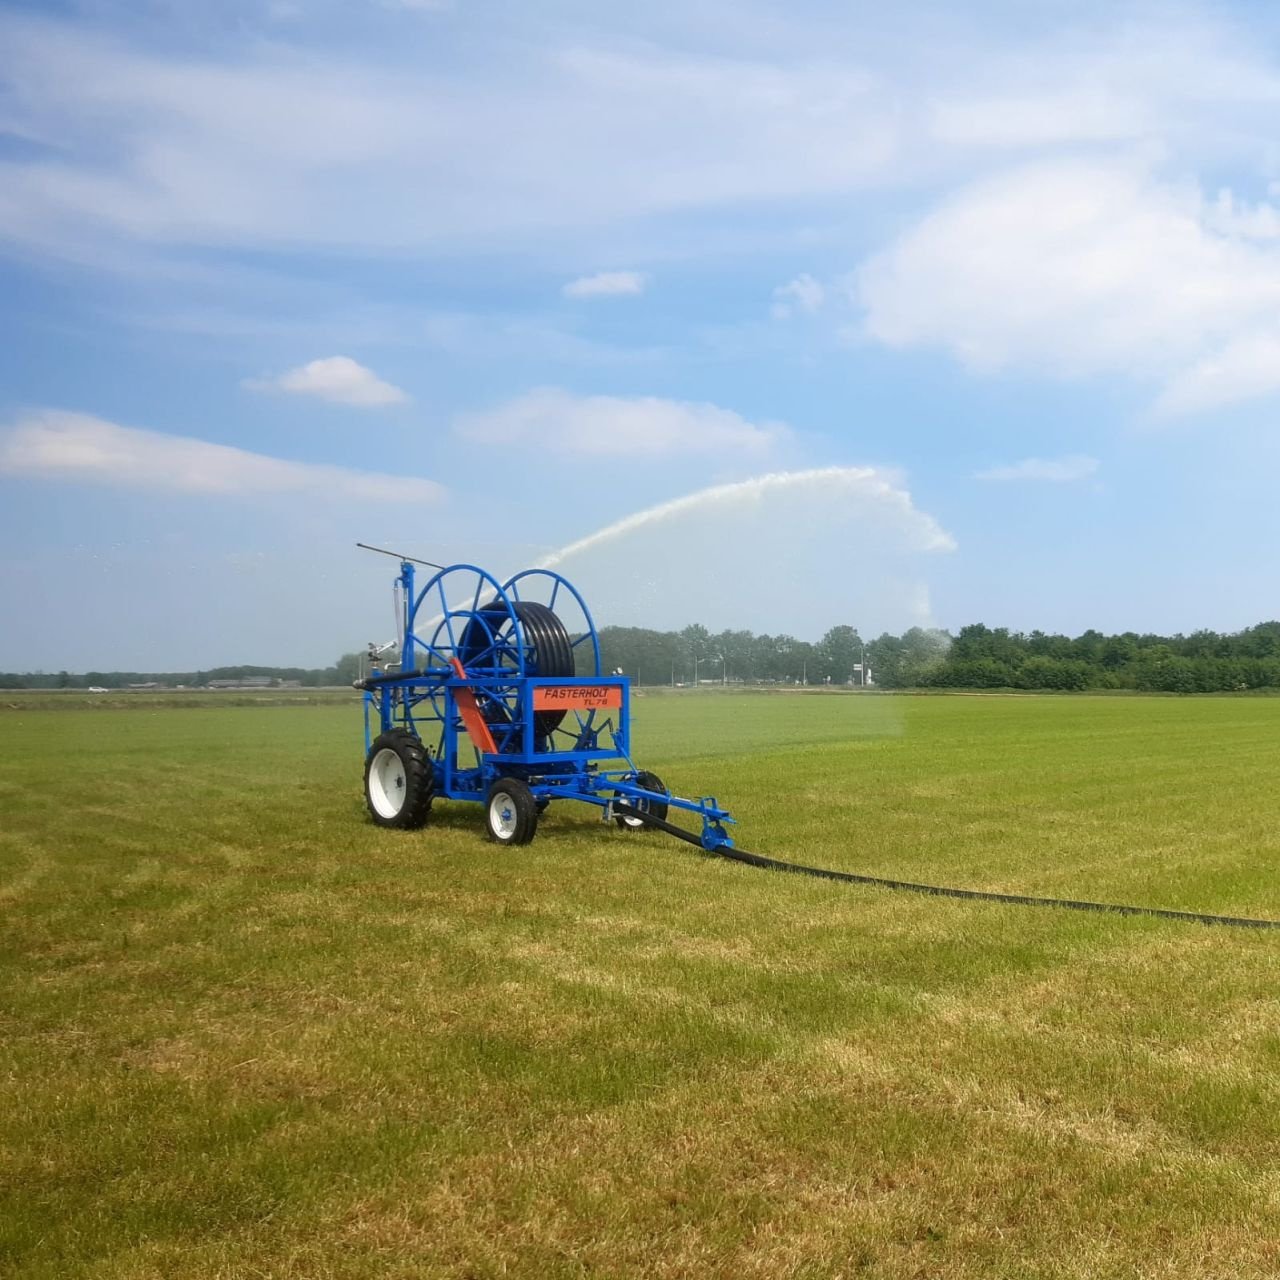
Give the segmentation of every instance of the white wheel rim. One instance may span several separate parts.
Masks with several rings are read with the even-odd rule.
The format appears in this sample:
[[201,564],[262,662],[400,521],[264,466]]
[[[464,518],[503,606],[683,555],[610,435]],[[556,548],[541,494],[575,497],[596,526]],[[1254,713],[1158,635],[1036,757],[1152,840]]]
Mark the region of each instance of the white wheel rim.
[[[642,819],[623,814],[622,821],[629,828],[635,829],[643,827],[645,824]],[[631,797],[625,802],[633,808],[646,812],[648,811],[648,801]]]
[[405,769],[399,755],[391,748],[383,748],[375,756],[370,766],[368,778],[368,793],[370,801],[378,816],[389,819],[397,816],[404,807],[407,794]]
[[499,792],[490,799],[489,808],[489,818],[492,831],[499,840],[506,841],[512,839],[516,831],[517,815],[515,802],[508,793]]

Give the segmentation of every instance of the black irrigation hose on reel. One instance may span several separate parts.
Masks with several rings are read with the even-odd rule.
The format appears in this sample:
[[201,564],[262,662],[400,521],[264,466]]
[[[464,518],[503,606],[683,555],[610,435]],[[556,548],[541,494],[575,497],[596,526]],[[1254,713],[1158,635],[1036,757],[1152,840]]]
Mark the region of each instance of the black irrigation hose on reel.
[[[757,868],[791,873],[829,880],[958,899],[985,901],[1015,905],[1038,906],[1129,916],[1146,916],[1196,924],[1267,930],[1280,928],[1280,920],[1227,916],[1143,906],[1100,903],[1083,900],[1060,899],[931,885],[814,867],[777,860],[728,845],[722,845],[708,851],[723,858]],[[638,808],[614,802],[614,812],[630,817],[707,851],[702,841],[695,833]]]
[[[560,618],[548,607],[536,601],[514,600],[510,607],[523,635],[524,662],[527,674],[547,678],[572,677],[575,673],[575,660],[570,635]],[[510,618],[507,607],[496,601],[491,601],[480,609],[462,633],[458,646],[458,655],[464,667],[470,669],[475,659],[493,647],[495,637]],[[560,709],[534,712],[534,721],[539,734],[547,738],[563,721],[567,711]]]
[[[575,662],[569,634],[561,620],[550,608],[535,601],[516,600],[513,607],[525,635],[527,669],[541,677],[559,678],[574,676]],[[560,726],[568,712],[562,709],[534,712],[534,721],[537,732],[547,738]]]

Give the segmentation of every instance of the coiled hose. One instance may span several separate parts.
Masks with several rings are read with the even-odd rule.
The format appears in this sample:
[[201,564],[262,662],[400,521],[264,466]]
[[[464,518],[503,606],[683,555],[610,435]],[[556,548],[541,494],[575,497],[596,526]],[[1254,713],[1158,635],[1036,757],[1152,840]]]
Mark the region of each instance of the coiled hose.
[[[567,678],[575,675],[575,659],[571,639],[559,617],[548,607],[537,601],[512,601],[512,608],[524,638],[524,662],[526,675],[548,678]],[[458,656],[468,673],[476,667],[490,665],[484,658],[495,650],[499,639],[514,641],[514,637],[502,637],[502,630],[510,615],[504,605],[493,600],[479,609],[463,630],[458,646]],[[567,712],[564,708],[534,712],[535,729],[539,736],[546,738],[560,725]]]

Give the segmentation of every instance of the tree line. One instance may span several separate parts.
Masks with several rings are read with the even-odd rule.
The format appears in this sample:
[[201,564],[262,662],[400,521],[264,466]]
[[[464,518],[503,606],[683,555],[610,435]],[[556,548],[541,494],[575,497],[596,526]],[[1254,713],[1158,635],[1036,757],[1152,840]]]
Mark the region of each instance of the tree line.
[[362,653],[345,654],[332,666],[320,668],[278,667],[258,665],[241,665],[182,672],[92,671],[73,673],[64,670],[52,673],[41,671],[21,673],[0,672],[0,689],[77,689],[106,688],[114,690],[155,683],[168,687],[207,688],[213,681],[237,681],[252,678],[265,678],[277,682],[296,682],[305,687],[321,687],[351,684],[361,673]]
[[[867,641],[850,625],[833,626],[817,641],[738,630],[714,632],[697,623],[676,631],[610,626],[600,630],[602,666],[605,671],[620,669],[642,685],[738,684],[859,685],[869,668],[873,685],[882,688],[1006,688],[1036,690],[1125,689],[1188,693],[1280,687],[1280,622],[1268,621],[1232,634],[1204,630],[1171,636],[1127,632],[1111,636],[1092,629],[1074,638],[1040,631],[1025,633],[978,624],[962,627],[957,633],[914,627],[899,636],[886,633]],[[325,669],[244,665],[189,672],[146,673],[117,671],[0,673],[0,688],[120,688],[147,683],[202,688],[213,682],[263,676],[308,687],[348,685],[362,674],[365,655],[350,652]]]
[[1074,638],[1037,630],[1025,633],[973,623],[955,633],[915,627],[898,636],[886,633],[864,642],[855,628],[838,625],[813,644],[788,635],[756,635],[747,631],[710,632],[696,624],[676,633],[606,626],[600,633],[604,666],[611,670],[618,666],[644,683],[735,682],[801,684],[861,684],[866,667],[875,686],[882,688],[1001,688],[1043,690],[1129,689],[1153,692],[1213,692],[1280,687],[1280,622],[1268,621],[1232,634],[1205,630],[1169,636],[1128,632],[1110,636],[1091,629]]
[[1131,689],[1153,692],[1197,693],[1280,687],[1280,621],[1267,621],[1233,634],[1203,630],[1169,637],[1131,632],[1109,636],[1092,629],[1075,638],[1035,631],[1026,634],[977,624],[962,628],[953,639],[943,660],[918,683],[940,687],[1054,689]]

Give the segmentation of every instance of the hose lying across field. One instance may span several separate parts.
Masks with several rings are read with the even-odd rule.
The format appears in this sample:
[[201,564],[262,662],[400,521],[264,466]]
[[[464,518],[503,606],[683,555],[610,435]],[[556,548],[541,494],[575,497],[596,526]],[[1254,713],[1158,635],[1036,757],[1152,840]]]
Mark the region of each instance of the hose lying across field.
[[[778,860],[728,846],[721,846],[713,851],[719,856],[757,868],[795,873],[818,878],[959,899],[987,901],[1019,905],[1043,906],[1120,915],[1141,915],[1192,923],[1256,929],[1280,929],[1280,920],[1246,918],[1148,907],[1002,893],[931,885],[806,866]],[[614,811],[640,820],[645,824],[702,848],[701,838],[694,833],[638,808],[615,804]]]

